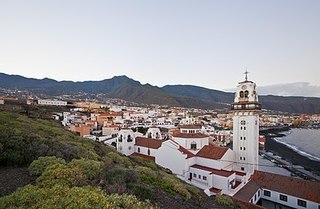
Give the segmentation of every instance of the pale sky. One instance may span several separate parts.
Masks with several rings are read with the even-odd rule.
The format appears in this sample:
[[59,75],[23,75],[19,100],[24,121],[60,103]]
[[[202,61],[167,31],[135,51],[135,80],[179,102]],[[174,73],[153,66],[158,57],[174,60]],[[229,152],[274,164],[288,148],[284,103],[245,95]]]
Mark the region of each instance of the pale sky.
[[201,86],[213,89],[231,89],[242,79],[246,66],[250,72],[249,78],[261,86],[282,83],[307,82],[320,87],[320,0],[300,0],[254,0],[250,1],[238,0],[231,1],[225,0],[157,0],[100,0],[27,0],[0,0],[0,72],[38,78],[48,77],[58,80],[71,80],[75,81],[92,80],[101,80],[118,75],[125,75],[141,82],[159,86],[170,84],[188,84]]

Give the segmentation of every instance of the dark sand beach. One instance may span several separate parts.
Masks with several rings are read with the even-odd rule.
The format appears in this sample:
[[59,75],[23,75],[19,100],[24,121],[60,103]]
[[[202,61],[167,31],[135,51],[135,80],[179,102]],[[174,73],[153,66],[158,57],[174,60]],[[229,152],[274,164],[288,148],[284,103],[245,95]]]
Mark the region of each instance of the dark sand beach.
[[[305,156],[301,155],[283,144],[279,143],[269,136],[267,136],[266,139],[265,149],[268,151],[272,152],[286,159],[286,161],[290,162],[294,165],[298,165],[302,166],[307,170],[312,171],[316,174],[320,176],[320,162],[318,161],[312,160]],[[282,135],[280,135],[275,136],[278,137]]]

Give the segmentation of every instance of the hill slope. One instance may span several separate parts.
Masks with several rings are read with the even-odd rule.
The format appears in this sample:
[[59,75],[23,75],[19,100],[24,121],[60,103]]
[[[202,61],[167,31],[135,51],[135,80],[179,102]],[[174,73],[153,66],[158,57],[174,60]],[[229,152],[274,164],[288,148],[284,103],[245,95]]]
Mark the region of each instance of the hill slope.
[[[153,104],[194,108],[212,109],[229,108],[229,104],[233,101],[234,94],[205,88],[196,86],[186,85],[168,85],[161,88],[147,84],[143,85],[139,82],[124,76],[116,76],[112,78],[99,81],[87,81],[81,82],[63,81],[59,82],[48,78],[42,79],[35,79],[14,75],[9,75],[0,73],[0,88],[24,90],[28,90],[34,93],[40,93],[50,96],[68,94],[75,94],[82,92],[93,94],[102,93],[111,98],[118,98],[138,103]],[[316,98],[271,96],[259,96],[263,108],[267,109],[287,112],[306,113],[320,113],[320,98]]]
[[[30,173],[38,178],[33,185],[24,185],[31,182],[27,179],[25,183],[18,179],[10,179],[18,182],[17,186],[23,187],[10,195],[1,191],[9,191],[0,186],[0,193],[8,196],[0,197],[0,208],[44,208],[81,208],[168,208],[220,208],[213,198],[209,198],[200,190],[183,182],[158,166],[154,163],[138,157],[126,157],[117,153],[112,149],[103,144],[79,137],[65,130],[53,121],[34,119],[12,112],[0,111],[0,164],[14,166],[29,166]],[[0,183],[8,179],[0,175]],[[6,173],[10,176],[9,167],[5,167]],[[13,168],[14,172],[19,172],[20,169]],[[25,173],[25,168],[20,171]],[[145,201],[149,199],[151,204]],[[8,184],[0,184],[4,186]]]

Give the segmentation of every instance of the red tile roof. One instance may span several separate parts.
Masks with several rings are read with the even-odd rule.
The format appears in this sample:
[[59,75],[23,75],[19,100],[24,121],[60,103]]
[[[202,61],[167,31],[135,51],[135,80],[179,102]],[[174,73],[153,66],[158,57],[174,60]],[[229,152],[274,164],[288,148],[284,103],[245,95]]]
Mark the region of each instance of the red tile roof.
[[134,153],[129,156],[137,157],[140,157],[145,159],[150,160],[155,162],[155,157],[142,154],[138,153]]
[[243,187],[233,196],[234,198],[248,202],[249,202],[256,192],[259,190],[260,186],[257,182],[251,180]]
[[207,135],[200,133],[187,133],[173,132],[172,135],[173,137],[186,138],[204,138],[208,137]]
[[146,147],[154,149],[158,149],[162,144],[163,141],[158,139],[147,138],[143,137],[136,137],[135,140],[135,145],[139,146]]
[[216,193],[216,194],[221,192],[223,190],[213,187],[208,190],[211,192]]
[[228,150],[230,148],[225,147],[221,147],[213,145],[206,145],[195,155],[198,157],[200,157],[212,159],[216,160],[221,159]]
[[179,128],[186,129],[201,129],[202,125],[182,125],[178,126]]
[[290,195],[311,201],[315,202],[320,203],[320,182],[306,180],[290,177],[259,171],[255,171],[255,172],[252,178],[252,181],[254,181],[262,187],[270,190],[275,191],[289,195]]
[[173,140],[169,140],[180,147],[177,149],[184,154],[188,155],[187,156],[187,159],[196,156],[188,150],[181,146],[176,142]]
[[210,174],[213,174],[221,176],[228,177],[232,175],[233,174],[235,173],[233,171],[219,170],[212,168],[207,167],[195,164],[195,165],[190,166],[193,168],[194,168],[210,172]]
[[178,150],[184,154],[188,155],[187,156],[187,159],[195,156],[194,155],[194,154],[189,151],[183,147],[181,146],[180,145]]
[[246,174],[246,173],[238,171],[235,171],[236,175],[241,176],[245,176]]

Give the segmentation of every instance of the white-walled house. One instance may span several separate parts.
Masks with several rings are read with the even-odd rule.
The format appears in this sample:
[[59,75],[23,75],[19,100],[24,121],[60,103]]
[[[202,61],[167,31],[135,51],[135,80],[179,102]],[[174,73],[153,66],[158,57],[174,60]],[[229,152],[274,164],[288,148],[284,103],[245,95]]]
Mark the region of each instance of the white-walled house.
[[158,127],[153,126],[149,128],[148,129],[146,133],[146,135],[148,138],[161,139],[163,138],[160,130]]
[[120,126],[114,125],[108,125],[103,127],[102,128],[102,135],[105,136],[110,136],[112,137],[117,136],[117,135],[120,130]]
[[67,102],[65,101],[53,100],[39,99],[37,103],[39,104],[37,105],[45,105],[60,106],[67,106]]
[[320,209],[320,182],[311,181],[270,173],[259,171],[255,171],[255,172],[250,181],[238,192],[234,196],[234,198],[239,199],[243,201],[261,205],[266,208],[281,208],[285,209],[294,208],[301,209],[305,208],[312,209]]

